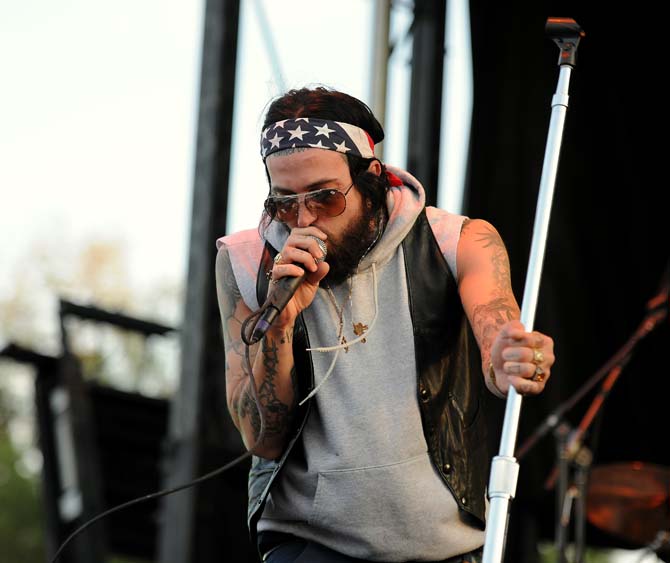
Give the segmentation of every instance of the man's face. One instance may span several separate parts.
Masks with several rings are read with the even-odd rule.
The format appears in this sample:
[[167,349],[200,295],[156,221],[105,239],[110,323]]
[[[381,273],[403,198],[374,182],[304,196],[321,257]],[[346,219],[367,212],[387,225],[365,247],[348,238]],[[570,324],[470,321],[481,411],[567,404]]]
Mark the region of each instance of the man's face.
[[[359,259],[374,239],[377,224],[367,202],[355,186],[346,194],[346,207],[343,213],[335,217],[321,216],[313,212],[304,205],[304,200],[300,201],[296,218],[286,222],[288,228],[315,226],[328,235],[327,244],[328,248],[327,261],[332,268],[325,280],[331,283],[339,283],[355,271]],[[352,179],[346,158],[341,154],[334,151],[319,149],[307,149],[303,151],[269,157],[266,162],[270,180],[271,195],[287,195],[304,194],[324,188],[333,188],[345,193],[352,183]]]
[[[334,188],[344,193],[351,184],[352,180],[346,158],[341,154],[334,151],[319,149],[307,149],[303,151],[269,157],[266,162],[270,178],[271,195],[288,195],[303,194],[326,188]],[[286,223],[289,228],[315,226],[322,230],[331,238],[337,239],[351,223],[359,217],[363,203],[362,198],[357,189],[353,188],[346,195],[346,208],[342,214],[335,217],[319,216],[308,209],[303,202],[299,205],[297,218]]]

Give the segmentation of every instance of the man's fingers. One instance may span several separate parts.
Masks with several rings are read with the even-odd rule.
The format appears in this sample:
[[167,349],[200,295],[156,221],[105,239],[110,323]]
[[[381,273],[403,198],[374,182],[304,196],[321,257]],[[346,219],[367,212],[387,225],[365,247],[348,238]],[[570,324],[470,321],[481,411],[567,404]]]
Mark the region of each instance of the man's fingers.
[[514,387],[517,392],[522,395],[537,395],[543,390],[546,383],[546,378],[542,381],[533,381],[530,379],[518,376],[509,376],[508,380],[510,385]]

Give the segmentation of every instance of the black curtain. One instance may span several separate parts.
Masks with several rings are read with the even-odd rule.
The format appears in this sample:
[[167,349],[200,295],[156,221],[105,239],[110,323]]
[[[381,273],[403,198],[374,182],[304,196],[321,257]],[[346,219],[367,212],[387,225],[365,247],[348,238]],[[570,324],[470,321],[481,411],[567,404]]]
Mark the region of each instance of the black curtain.
[[[549,385],[541,397],[524,399],[517,444],[522,445],[526,437],[624,345],[645,317],[647,301],[655,295],[669,259],[666,165],[666,104],[662,103],[664,64],[661,18],[649,3],[636,3],[618,11],[610,4],[594,2],[551,2],[535,0],[504,3],[470,0],[474,78],[474,103],[465,214],[490,220],[508,243],[515,292],[521,304],[551,109],[558,78],[558,48],[544,33],[547,17],[573,17],[586,33],[580,45],[569,91],[570,96],[534,328],[554,336],[557,359]],[[593,451],[593,464],[638,461],[670,466],[670,449],[664,436],[669,424],[670,371],[665,353],[670,343],[670,326],[667,319],[638,344],[587,436],[586,443]],[[548,434],[521,460],[517,496],[513,502],[506,561],[533,561],[536,539],[554,540],[554,494],[543,485],[556,461],[553,436]],[[587,526],[588,544],[615,547],[637,547],[624,538]],[[494,415],[490,433],[492,454],[497,454],[504,402],[491,400],[488,407]],[[593,391],[566,414],[566,421],[575,428],[594,397]]]

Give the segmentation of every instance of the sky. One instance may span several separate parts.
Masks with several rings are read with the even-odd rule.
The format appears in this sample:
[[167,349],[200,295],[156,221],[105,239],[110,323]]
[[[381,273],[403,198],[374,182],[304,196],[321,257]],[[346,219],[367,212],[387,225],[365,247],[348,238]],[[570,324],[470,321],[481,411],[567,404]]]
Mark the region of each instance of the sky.
[[[165,280],[183,281],[185,275],[194,161],[204,0],[127,1],[71,0],[55,3],[44,0],[0,1],[0,67],[3,73],[0,112],[0,191],[4,208],[0,229],[0,300],[14,292],[17,271],[32,267],[26,260],[38,247],[57,268],[69,268],[77,252],[94,240],[119,244],[127,258],[130,283],[143,289]],[[330,0],[291,0],[289,4],[264,0],[242,0],[241,6],[228,231],[255,227],[266,191],[266,181],[257,148],[264,108],[282,89],[320,83],[340,89],[369,102],[374,0],[340,0],[335,10]],[[407,33],[411,20],[410,3],[396,2],[392,11],[391,39],[396,45],[389,64],[385,161],[401,166],[405,164],[404,141],[408,116],[411,41]],[[457,108],[456,116],[468,115]]]
[[[11,272],[15,262],[33,244],[64,252],[93,239],[116,240],[129,249],[131,268],[140,278],[150,263],[156,277],[181,275],[184,259],[185,229],[188,219],[193,156],[194,108],[196,104],[202,9],[200,2],[150,1],[137,3],[126,0],[111,2],[73,0],[57,3],[40,0],[0,1],[0,67],[3,73],[2,102],[0,106],[0,186],[4,210],[0,227],[0,271]],[[0,294],[6,293],[13,277],[2,275]]]
[[[132,284],[146,288],[162,280],[183,280],[185,276],[193,174],[204,5],[203,0],[128,1],[72,0],[56,3],[44,0],[0,1],[0,67],[2,71],[2,102],[0,106],[0,189],[3,212],[0,227],[0,300],[13,293],[17,270],[27,268],[26,257],[38,247],[60,268],[69,268],[74,254],[92,240],[116,242],[125,250]],[[243,0],[241,10],[231,184],[229,230],[255,227],[266,189],[257,143],[263,110],[270,99],[281,91],[270,60],[279,59],[286,88],[321,82],[366,99],[369,89],[366,79],[370,63],[372,0],[341,0],[334,11],[332,2],[321,0],[293,0],[289,11],[283,2]],[[258,15],[264,13],[276,51],[271,56]],[[401,74],[409,61],[401,45],[397,53]],[[295,13],[309,14],[309,18],[296,24]]]

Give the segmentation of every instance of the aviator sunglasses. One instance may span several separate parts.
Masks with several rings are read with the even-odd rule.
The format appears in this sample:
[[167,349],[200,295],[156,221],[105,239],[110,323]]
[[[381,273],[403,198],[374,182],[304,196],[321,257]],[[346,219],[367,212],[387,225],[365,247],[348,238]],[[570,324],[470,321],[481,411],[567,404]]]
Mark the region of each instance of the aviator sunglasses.
[[318,216],[335,217],[340,215],[346,210],[346,196],[354,185],[353,183],[343,192],[334,188],[326,188],[317,190],[303,194],[298,194],[283,196],[271,196],[266,199],[264,203],[264,207],[266,211],[271,217],[283,222],[287,222],[296,220],[300,203],[300,199],[303,198],[305,207],[311,212]]

